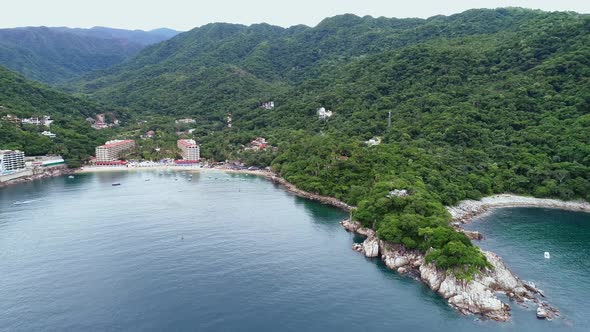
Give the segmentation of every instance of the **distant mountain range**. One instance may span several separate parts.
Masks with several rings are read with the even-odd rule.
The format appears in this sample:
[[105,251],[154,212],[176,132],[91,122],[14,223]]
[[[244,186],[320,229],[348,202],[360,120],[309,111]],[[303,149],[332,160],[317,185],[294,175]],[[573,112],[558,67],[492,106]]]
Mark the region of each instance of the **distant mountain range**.
[[130,30],[102,27],[93,27],[89,29],[60,27],[49,28],[57,31],[76,34],[81,36],[101,38],[104,39],[110,39],[127,40],[131,42],[145,46],[157,43],[172,38],[181,32],[166,28],[161,28],[147,31],[141,30]]
[[176,35],[178,31],[163,28],[150,31],[116,29],[101,27],[86,29],[58,27],[54,28],[44,27],[21,27],[23,28],[0,29],[0,64],[21,74],[30,79],[52,84],[67,81],[93,71],[107,68],[120,63],[134,55],[146,46],[166,40]]

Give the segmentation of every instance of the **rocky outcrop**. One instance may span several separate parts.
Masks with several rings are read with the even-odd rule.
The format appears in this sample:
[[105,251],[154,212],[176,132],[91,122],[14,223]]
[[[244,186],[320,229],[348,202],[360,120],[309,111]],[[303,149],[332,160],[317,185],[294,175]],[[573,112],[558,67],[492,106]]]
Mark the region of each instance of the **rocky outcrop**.
[[265,177],[271,181],[276,184],[282,185],[285,189],[297,196],[319,202],[323,204],[331,205],[346,211],[351,211],[354,207],[347,204],[333,197],[325,196],[304,191],[298,188],[297,187],[281,177],[269,171],[257,171],[251,173],[253,174],[260,175]]
[[537,318],[542,319],[546,319],[550,320],[554,318],[559,315],[559,311],[545,302],[540,302],[537,307],[536,314]]
[[7,186],[23,183],[29,182],[42,179],[55,177],[72,174],[76,171],[65,167],[58,167],[56,168],[52,168],[46,169],[40,172],[29,176],[21,177],[8,181],[4,182],[0,182],[0,188]]
[[368,238],[363,242],[362,247],[365,256],[371,258],[380,256],[379,255],[379,242],[377,238],[375,237],[371,237],[373,238]]
[[490,252],[483,252],[492,267],[484,269],[471,280],[458,280],[452,272],[440,269],[431,263],[426,263],[424,254],[415,250],[407,250],[401,245],[378,240],[374,231],[364,227],[359,223],[346,220],[340,223],[346,230],[360,234],[367,237],[363,243],[354,245],[353,249],[363,253],[368,257],[375,257],[380,253],[382,259],[387,267],[402,274],[408,274],[422,281],[434,291],[447,300],[450,306],[465,314],[475,314],[499,321],[507,321],[510,317],[510,305],[499,300],[495,294],[502,293],[518,303],[532,302],[539,305],[538,316],[545,318],[551,318],[560,315],[558,311],[546,303],[539,300],[537,295],[542,296],[542,292],[533,285],[523,282],[508,269],[498,255]]
[[462,232],[471,240],[482,240],[483,238],[483,236],[480,232],[476,231],[471,231],[463,229],[458,230]]
[[343,221],[341,223],[346,230],[353,232],[366,236],[365,241],[361,244],[353,244],[353,250],[364,253],[363,254],[367,257],[371,258],[379,256],[379,249],[380,251],[379,241],[376,236],[375,232],[371,229],[361,227],[360,223],[356,222]]

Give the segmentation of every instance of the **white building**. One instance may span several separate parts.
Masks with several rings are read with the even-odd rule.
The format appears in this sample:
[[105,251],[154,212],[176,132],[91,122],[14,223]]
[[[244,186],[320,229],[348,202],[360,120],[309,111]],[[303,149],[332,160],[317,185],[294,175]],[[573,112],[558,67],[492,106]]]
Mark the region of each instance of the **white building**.
[[274,101],[267,101],[269,102],[264,102],[261,107],[262,108],[268,110],[274,109],[275,105]]
[[181,150],[181,154],[184,160],[194,161],[198,161],[200,158],[200,149],[199,147],[193,139],[181,139],[177,141],[177,145],[180,150]]
[[56,136],[57,135],[49,131],[43,131],[41,134],[41,135],[46,136],[50,138],[55,138]]
[[181,119],[175,120],[175,123],[178,124],[192,124],[196,123],[196,120],[189,118],[184,118],[186,119]]
[[24,152],[16,150],[15,151],[11,150],[0,150],[0,174],[8,174],[20,171],[25,169]]
[[322,107],[317,110],[317,113],[320,120],[326,120],[332,116],[333,114],[333,112],[329,110],[327,110],[323,107]]
[[127,152],[135,147],[135,142],[132,140],[112,140],[105,143],[105,145],[100,146],[96,147],[96,162],[109,162],[118,160],[122,156]]
[[48,127],[49,127],[52,122],[53,124],[53,121],[50,116],[46,115],[40,118],[38,117],[25,118],[21,119],[21,123],[23,124],[27,124],[39,126],[42,125]]
[[381,143],[381,139],[378,137],[374,137],[376,138],[372,138],[367,141],[365,141],[365,145],[366,144],[369,146],[375,146],[380,144]]

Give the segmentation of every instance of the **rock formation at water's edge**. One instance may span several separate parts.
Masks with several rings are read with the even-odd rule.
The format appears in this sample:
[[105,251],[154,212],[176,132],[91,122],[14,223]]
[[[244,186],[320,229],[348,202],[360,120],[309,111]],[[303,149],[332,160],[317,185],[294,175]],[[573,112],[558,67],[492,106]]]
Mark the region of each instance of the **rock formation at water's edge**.
[[363,227],[357,222],[346,220],[340,223],[346,230],[367,236],[362,244],[355,244],[352,248],[370,257],[381,257],[387,267],[401,274],[408,274],[423,282],[442,297],[448,301],[449,305],[464,314],[475,314],[498,321],[506,321],[510,319],[511,306],[497,298],[497,294],[501,293],[506,294],[508,298],[524,306],[528,304],[537,304],[537,317],[542,318],[552,318],[559,315],[559,311],[540,299],[544,294],[532,284],[528,284],[517,277],[507,268],[499,256],[490,252],[482,251],[493,268],[485,268],[471,280],[465,280],[457,279],[452,272],[437,268],[434,264],[425,262],[424,254],[416,250],[407,250],[402,245],[389,243],[378,239],[374,231]]

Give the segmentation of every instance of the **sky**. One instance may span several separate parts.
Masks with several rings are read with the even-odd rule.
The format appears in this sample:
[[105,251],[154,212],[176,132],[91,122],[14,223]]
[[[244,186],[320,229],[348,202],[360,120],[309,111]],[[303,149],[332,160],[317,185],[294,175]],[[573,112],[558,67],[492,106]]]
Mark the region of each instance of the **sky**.
[[0,28],[9,28],[21,26],[62,26],[87,28],[94,26],[104,26],[118,28],[147,30],[162,27],[167,27],[184,31],[212,22],[223,22],[249,24],[264,22],[285,27],[300,24],[314,26],[324,18],[340,14],[351,13],[362,16],[366,15],[404,18],[411,17],[427,18],[436,15],[448,15],[474,8],[492,8],[512,6],[555,11],[574,11],[582,13],[590,13],[590,0],[403,0],[288,0],[215,0],[209,1],[169,0],[0,0],[1,15]]

